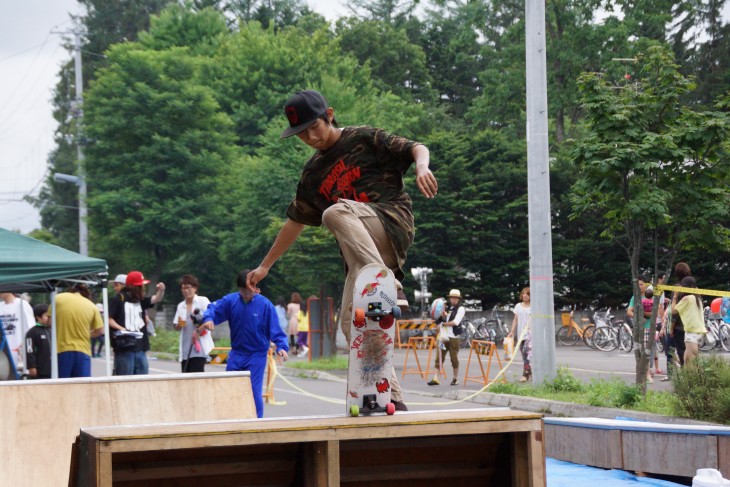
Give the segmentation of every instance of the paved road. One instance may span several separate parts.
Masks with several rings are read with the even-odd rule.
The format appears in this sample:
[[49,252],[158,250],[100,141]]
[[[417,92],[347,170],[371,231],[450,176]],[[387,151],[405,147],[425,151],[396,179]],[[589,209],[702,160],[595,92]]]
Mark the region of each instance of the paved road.
[[[292,368],[287,368],[275,382],[275,400],[278,404],[267,405],[266,417],[304,416],[343,413],[345,409],[344,402],[346,383],[344,371],[326,374],[327,380],[306,378]],[[460,350],[459,386],[450,386],[451,374],[450,363],[446,366],[449,377],[441,380],[441,386],[429,386],[425,383],[430,377],[422,378],[416,373],[403,375],[404,364],[410,369],[417,367],[412,351],[395,350],[394,363],[402,387],[406,392],[406,402],[411,410],[450,409],[460,409],[484,406],[475,402],[452,402],[453,393],[458,390],[479,391],[484,383],[469,380],[465,385],[463,379],[468,364],[470,376],[478,375],[480,370],[478,361],[474,356],[469,363],[469,350]],[[634,382],[634,356],[616,351],[607,353],[592,350],[580,345],[573,347],[557,346],[556,359],[558,366],[565,366],[578,378],[584,381],[617,379],[630,383]],[[152,359],[150,365],[150,374],[167,374],[180,372],[179,363],[170,360]],[[523,366],[518,356],[508,367],[503,353],[499,355],[505,369],[505,378],[510,381],[518,381]],[[105,376],[104,359],[93,359],[93,376]],[[657,380],[648,385],[649,390],[671,390],[670,383]],[[418,355],[422,369],[426,367],[427,351],[419,351]],[[489,376],[493,378],[499,368],[499,362],[494,357]],[[226,367],[208,364],[205,371],[224,371]],[[305,362],[306,358],[292,358],[291,362]],[[663,356],[660,360],[660,368],[665,370],[665,362]],[[482,358],[486,370],[486,361]],[[722,354],[729,358],[730,354]]]

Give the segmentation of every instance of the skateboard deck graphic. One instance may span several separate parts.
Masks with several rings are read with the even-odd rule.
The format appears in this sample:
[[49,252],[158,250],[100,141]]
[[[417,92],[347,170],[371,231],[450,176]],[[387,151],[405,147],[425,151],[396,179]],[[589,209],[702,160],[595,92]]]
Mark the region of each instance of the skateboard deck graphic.
[[396,327],[395,320],[400,317],[400,310],[397,306],[397,294],[394,275],[390,270],[380,265],[370,264],[362,268],[356,279],[353,300],[353,312],[351,328],[347,396],[346,400],[347,414],[354,416],[361,414],[383,413],[394,414],[394,405],[390,402],[391,398],[390,382],[392,375],[392,363],[395,331]]

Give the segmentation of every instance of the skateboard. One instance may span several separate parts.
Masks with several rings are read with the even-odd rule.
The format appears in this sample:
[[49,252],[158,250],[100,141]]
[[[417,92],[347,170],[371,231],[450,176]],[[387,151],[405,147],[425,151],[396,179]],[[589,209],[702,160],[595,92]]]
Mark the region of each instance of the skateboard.
[[394,339],[396,328],[395,320],[400,317],[400,309],[397,305],[397,294],[394,274],[388,269],[378,264],[371,264],[362,268],[356,279],[353,295],[353,315],[351,333],[346,404],[348,414],[352,416],[367,415],[378,413],[394,414],[395,406],[391,402],[390,380],[392,376]]

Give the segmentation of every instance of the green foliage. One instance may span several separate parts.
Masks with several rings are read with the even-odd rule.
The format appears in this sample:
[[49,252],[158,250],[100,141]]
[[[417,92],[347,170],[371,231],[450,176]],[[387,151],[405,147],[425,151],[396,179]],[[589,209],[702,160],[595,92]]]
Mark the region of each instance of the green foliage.
[[156,328],[154,337],[150,336],[150,347],[151,351],[165,353],[177,356],[179,351],[179,332],[171,329],[165,328],[160,326]]
[[677,415],[694,419],[724,424],[730,424],[730,364],[721,356],[714,354],[710,355],[701,355],[681,369],[672,379],[672,383],[676,399],[675,406],[675,411]]
[[308,361],[291,361],[286,364],[287,367],[292,368],[310,370],[348,370],[348,355],[336,355],[336,356]]
[[588,398],[588,404],[599,407],[607,407],[633,409],[643,398],[641,391],[636,385],[627,384],[620,380],[616,379],[611,381],[593,381],[588,388],[589,393]]
[[542,386],[545,390],[558,393],[563,392],[582,392],[584,389],[584,385],[579,380],[574,377],[567,367],[559,367],[555,378],[550,381],[546,381]]

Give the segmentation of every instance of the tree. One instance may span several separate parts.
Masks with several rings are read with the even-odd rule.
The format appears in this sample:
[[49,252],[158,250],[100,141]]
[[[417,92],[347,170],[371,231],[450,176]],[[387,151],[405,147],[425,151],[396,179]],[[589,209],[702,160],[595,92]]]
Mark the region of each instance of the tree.
[[[49,230],[64,248],[78,250],[78,190],[74,185],[54,182],[53,173],[76,174],[78,169],[77,144],[86,144],[86,138],[77,136],[77,124],[80,107],[75,107],[75,79],[73,61],[62,66],[53,99],[54,117],[60,124],[55,136],[56,148],[47,161],[51,169],[38,198],[30,200],[40,211],[42,228]],[[85,31],[82,54],[84,90],[95,76],[96,70],[105,65],[104,51],[113,43],[136,40],[138,33],[148,28],[150,15],[158,12],[173,0],[123,0],[112,2],[101,0],[78,0],[86,9],[86,14],[75,19],[74,29]]]
[[[624,233],[634,287],[635,317],[643,316],[637,280],[642,252],[651,231],[662,226],[680,229],[682,243],[698,245],[709,235],[715,235],[720,239],[728,233],[726,229],[715,225],[719,217],[726,217],[728,198],[728,170],[716,161],[722,156],[730,128],[726,114],[693,113],[680,105],[679,98],[693,88],[691,82],[680,74],[667,47],[653,45],[641,50],[647,54],[638,56],[640,75],[635,82],[615,86],[598,73],[584,73],[578,81],[586,111],[586,135],[576,142],[574,156],[581,170],[580,178],[575,187],[575,211],[579,214],[592,209],[600,212],[607,225],[602,235],[609,237]],[[636,354],[637,370],[636,382],[644,391],[648,367],[649,351],[637,346]],[[643,343],[643,328],[638,320],[634,333],[634,342]],[[656,310],[650,322],[654,323]]]
[[[383,21],[363,21],[352,18],[338,23],[337,36],[342,52],[351,54],[358,59],[361,65],[368,65],[375,80],[375,86],[382,91],[390,91],[402,98],[424,103],[435,101],[435,93],[431,86],[431,75],[427,68],[425,54],[420,46],[411,42],[405,30],[391,25]],[[372,49],[373,45],[378,45],[378,49]]]
[[214,266],[225,200],[221,201],[223,176],[234,159],[232,124],[229,117],[221,112],[213,91],[205,83],[209,59],[189,55],[187,48],[174,47],[163,51],[150,51],[133,44],[119,44],[109,51],[109,68],[103,69],[89,91],[86,104],[87,132],[93,141],[87,152],[87,169],[90,192],[89,203],[95,250],[112,262],[133,262],[141,268],[152,269],[152,279],[156,280],[165,272],[188,272],[190,262]]

